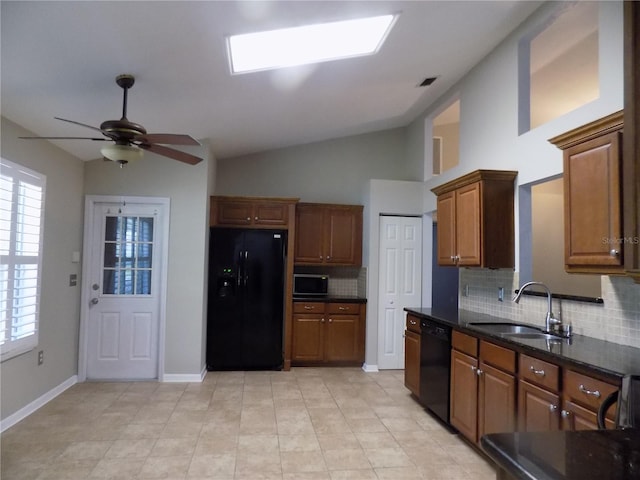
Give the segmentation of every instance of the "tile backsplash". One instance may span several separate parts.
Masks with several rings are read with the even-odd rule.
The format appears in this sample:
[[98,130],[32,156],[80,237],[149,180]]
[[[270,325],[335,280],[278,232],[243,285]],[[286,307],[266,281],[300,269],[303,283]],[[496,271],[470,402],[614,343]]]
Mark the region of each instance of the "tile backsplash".
[[[596,304],[566,300],[553,299],[553,313],[565,323],[571,323],[574,333],[592,337],[619,344],[640,347],[640,285],[634,283],[632,279],[622,276],[601,276],[601,288],[604,304]],[[460,269],[459,284],[459,307],[465,310],[474,311],[508,319],[543,326],[547,308],[547,297],[522,296],[518,305],[510,300],[520,285],[518,272],[508,270]],[[504,302],[498,301],[498,291],[500,287],[504,287]]]

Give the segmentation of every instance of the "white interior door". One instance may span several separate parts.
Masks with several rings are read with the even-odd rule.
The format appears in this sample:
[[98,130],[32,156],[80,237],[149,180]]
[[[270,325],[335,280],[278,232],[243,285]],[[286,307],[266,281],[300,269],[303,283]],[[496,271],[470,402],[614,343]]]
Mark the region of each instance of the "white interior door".
[[86,379],[152,379],[158,377],[160,313],[164,263],[163,254],[165,209],[163,205],[139,203],[105,203],[93,203],[91,230],[88,236],[91,243],[85,247],[89,278],[83,282],[87,291],[82,295],[87,304],[85,333]]
[[422,221],[421,217],[380,216],[379,289],[378,323],[379,327],[378,365],[379,369],[404,369],[404,346],[403,335],[405,328],[405,307],[421,307],[422,253]]

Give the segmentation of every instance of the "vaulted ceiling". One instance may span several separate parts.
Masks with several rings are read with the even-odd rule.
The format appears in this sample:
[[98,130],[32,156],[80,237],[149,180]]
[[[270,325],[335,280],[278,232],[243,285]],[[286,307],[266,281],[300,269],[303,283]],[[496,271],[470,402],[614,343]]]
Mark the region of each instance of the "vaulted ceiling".
[[[223,158],[292,145],[407,125],[443,94],[539,6],[541,2],[503,0],[495,1],[114,1],[61,2],[1,1],[1,115],[41,136],[91,136],[96,132],[53,119],[58,116],[98,127],[104,120],[121,118],[122,91],[113,80],[118,74],[131,73],[137,81],[129,93],[128,118],[154,133],[187,133],[199,139],[208,139],[216,157]],[[385,13],[401,14],[377,55],[321,63],[317,65],[231,76],[225,41],[226,35],[377,15]],[[71,140],[54,143],[83,160],[100,158],[98,145],[91,141]],[[418,86],[427,77],[438,77],[430,87]]]

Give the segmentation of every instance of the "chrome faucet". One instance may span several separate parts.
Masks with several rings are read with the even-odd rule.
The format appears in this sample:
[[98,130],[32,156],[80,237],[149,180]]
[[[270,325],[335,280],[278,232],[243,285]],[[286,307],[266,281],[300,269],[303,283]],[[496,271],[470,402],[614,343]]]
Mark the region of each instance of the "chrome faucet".
[[530,281],[521,286],[517,294],[512,299],[515,303],[519,303],[520,298],[525,289],[533,285],[538,285],[545,289],[547,294],[548,302],[548,309],[546,314],[545,325],[545,331],[548,333],[552,333],[552,325],[560,326],[562,323],[560,319],[556,319],[552,311],[552,294],[549,288],[544,284],[540,282]]

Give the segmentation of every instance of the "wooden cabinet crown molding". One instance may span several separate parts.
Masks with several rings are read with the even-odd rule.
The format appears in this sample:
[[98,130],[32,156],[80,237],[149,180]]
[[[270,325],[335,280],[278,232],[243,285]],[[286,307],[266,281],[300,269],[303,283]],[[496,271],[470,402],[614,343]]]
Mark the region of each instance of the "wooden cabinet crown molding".
[[514,181],[518,173],[517,171],[499,170],[484,170],[477,170],[446,183],[435,187],[430,190],[438,196],[479,181],[484,180]]
[[621,110],[602,118],[581,126],[550,139],[549,142],[564,150],[573,146],[618,130],[623,129],[623,123],[624,111]]

